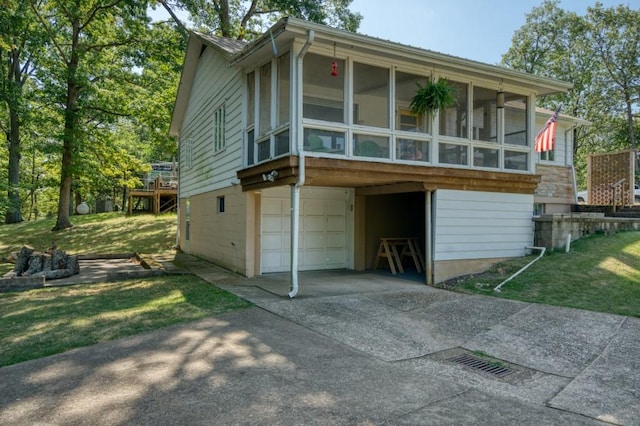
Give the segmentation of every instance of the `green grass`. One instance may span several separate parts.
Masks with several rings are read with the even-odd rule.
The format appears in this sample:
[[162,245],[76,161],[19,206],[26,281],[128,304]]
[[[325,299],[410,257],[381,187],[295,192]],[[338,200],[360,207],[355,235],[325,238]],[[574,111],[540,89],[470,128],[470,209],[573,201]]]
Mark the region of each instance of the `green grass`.
[[0,367],[63,352],[70,349],[93,344],[219,314],[227,311],[249,307],[249,303],[192,275],[179,275],[140,280],[132,280],[116,283],[53,287],[17,293],[0,293]]
[[[63,352],[67,350],[215,315],[232,310],[246,308],[251,304],[192,275],[181,275],[122,281],[117,283],[86,284],[73,286],[47,288],[15,293],[0,293],[0,367]],[[45,220],[0,226],[0,254],[3,258],[27,244],[39,250],[47,249],[54,240],[59,249],[75,254],[116,254],[136,252],[143,254],[173,253],[176,228],[176,214],[126,216],[120,212],[72,217],[72,229],[52,233],[55,220]],[[0,275],[13,269],[13,264],[0,262]]]
[[133,252],[144,253],[156,253],[169,252],[175,244],[176,228],[176,214],[153,215],[145,214],[128,216],[121,212],[76,216],[72,216],[71,221],[74,227],[64,230],[55,232],[51,231],[55,224],[55,219],[41,220],[8,225],[0,225],[0,253],[3,257],[12,252],[16,252],[25,244],[42,251],[50,247],[52,242],[56,242],[58,248],[72,254],[82,254],[87,253],[104,254],[127,253]]
[[485,273],[449,281],[443,286],[460,292],[482,294],[524,301],[577,308],[640,317],[640,232],[620,232],[612,236],[596,235],[585,237],[573,243],[569,253],[559,250],[549,253],[515,278],[504,285],[499,293],[494,292],[494,288],[537,256],[515,259],[496,265]]

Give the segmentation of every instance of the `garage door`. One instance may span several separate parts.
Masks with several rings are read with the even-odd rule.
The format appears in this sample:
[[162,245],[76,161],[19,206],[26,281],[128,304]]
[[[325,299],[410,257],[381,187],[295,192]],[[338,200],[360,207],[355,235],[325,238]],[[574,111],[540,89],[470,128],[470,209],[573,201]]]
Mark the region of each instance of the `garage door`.
[[[300,200],[299,248],[299,270],[339,269],[347,267],[349,263],[348,214],[348,207],[350,199],[350,191],[342,189],[305,187],[301,189]],[[286,187],[263,190],[262,198],[261,273],[290,271],[290,189]]]

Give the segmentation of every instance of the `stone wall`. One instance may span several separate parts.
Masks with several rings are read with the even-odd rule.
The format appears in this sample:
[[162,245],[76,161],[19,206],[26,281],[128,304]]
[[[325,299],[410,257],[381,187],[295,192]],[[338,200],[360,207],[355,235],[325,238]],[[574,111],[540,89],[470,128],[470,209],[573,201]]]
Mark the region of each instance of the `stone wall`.
[[534,246],[545,247],[549,250],[558,249],[564,249],[566,245],[567,236],[571,234],[571,241],[575,241],[583,236],[596,233],[600,233],[613,234],[619,231],[640,231],[640,219],[636,219],[609,217],[605,217],[603,213],[570,213],[566,214],[552,214],[539,216],[534,218],[535,227]]

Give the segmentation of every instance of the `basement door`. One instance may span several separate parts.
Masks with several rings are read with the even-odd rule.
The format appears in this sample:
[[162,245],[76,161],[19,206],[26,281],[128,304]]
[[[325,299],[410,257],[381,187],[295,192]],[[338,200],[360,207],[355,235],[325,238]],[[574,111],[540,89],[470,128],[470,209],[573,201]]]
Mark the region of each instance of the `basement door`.
[[[307,187],[302,187],[300,195],[299,252],[299,270],[345,269],[350,263],[350,241],[348,237],[349,221],[348,207],[351,201],[351,191],[346,189]],[[261,273],[290,271],[291,190],[289,186],[262,190],[261,205]]]

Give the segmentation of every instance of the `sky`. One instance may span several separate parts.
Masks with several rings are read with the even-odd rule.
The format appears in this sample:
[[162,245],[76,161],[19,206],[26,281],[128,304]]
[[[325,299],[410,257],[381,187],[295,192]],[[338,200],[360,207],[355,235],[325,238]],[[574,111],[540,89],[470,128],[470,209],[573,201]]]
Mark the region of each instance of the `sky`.
[[[490,64],[498,64],[511,45],[512,36],[526,21],[526,15],[535,7],[541,4],[541,0],[378,0],[352,0],[350,11],[359,12],[364,17],[357,32],[383,39]],[[588,6],[594,6],[597,0],[562,0],[559,5],[563,9],[584,15]],[[599,0],[605,8],[613,7],[621,4],[628,5],[633,9],[640,9],[640,0]]]

